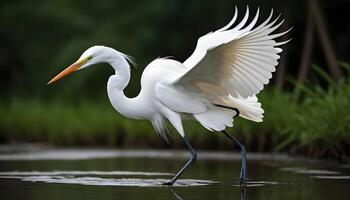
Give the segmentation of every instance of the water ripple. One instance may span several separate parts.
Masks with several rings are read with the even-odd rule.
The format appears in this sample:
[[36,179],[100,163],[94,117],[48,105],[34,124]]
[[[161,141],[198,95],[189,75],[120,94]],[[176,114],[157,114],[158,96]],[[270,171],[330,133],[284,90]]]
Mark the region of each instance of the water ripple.
[[308,174],[313,175],[311,174],[328,175],[335,175],[340,174],[339,172],[326,170],[314,169],[310,169],[295,167],[289,167],[291,168],[287,167],[289,168],[282,168],[279,170],[292,172],[298,174]]
[[[281,185],[285,183],[281,183],[274,181],[248,181],[246,184],[247,187],[259,187],[271,185]],[[234,185],[232,186],[240,187],[240,185],[238,184]]]
[[312,176],[312,178],[322,179],[335,180],[350,180],[350,176],[329,176],[323,175],[325,176]]
[[[46,183],[69,184],[87,185],[100,186],[118,186],[149,187],[162,187],[165,182],[169,181],[169,179],[159,178],[154,179],[146,178],[107,178],[95,176],[85,176],[88,175],[111,175],[115,176],[117,175],[121,176],[140,175],[150,176],[159,175],[170,175],[166,173],[152,172],[140,172],[118,171],[102,172],[104,171],[63,171],[41,172],[36,171],[30,172],[23,172],[15,171],[13,172],[0,172],[0,179],[18,179],[22,181],[29,182],[42,182]],[[208,180],[188,179],[179,179],[173,186],[177,187],[204,186],[218,183],[220,182]]]
[[134,176],[138,175],[145,176],[169,176],[174,175],[170,173],[154,172],[147,172],[127,171],[60,171],[56,170],[58,171],[4,171],[0,172],[0,176],[44,176],[65,175],[92,175],[109,176],[113,175],[126,176]]

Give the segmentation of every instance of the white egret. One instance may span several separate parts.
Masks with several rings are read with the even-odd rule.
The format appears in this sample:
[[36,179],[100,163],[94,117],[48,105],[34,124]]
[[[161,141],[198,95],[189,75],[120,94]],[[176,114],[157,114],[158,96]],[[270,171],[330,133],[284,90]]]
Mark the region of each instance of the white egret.
[[287,42],[278,42],[274,40],[288,32],[272,34],[284,22],[276,23],[279,17],[272,21],[273,11],[265,21],[256,26],[259,14],[259,9],[251,22],[247,23],[249,16],[249,8],[247,7],[245,15],[241,22],[231,28],[238,16],[237,7],[233,18],[226,26],[214,32],[209,33],[199,38],[194,52],[184,63],[168,58],[158,58],[152,61],[145,69],[141,78],[141,90],[138,96],[131,98],[126,97],[123,91],[126,87],[130,79],[130,57],[114,49],[103,46],[94,46],[86,50],[77,61],[53,78],[48,84],[52,83],[69,74],[97,63],[108,63],[114,68],[115,74],[110,77],[107,84],[108,97],[113,107],[122,115],[129,118],[149,120],[160,135],[165,136],[165,124],[168,120],[182,137],[191,154],[189,161],[179,171],[174,178],[165,184],[172,185],[188,166],[196,160],[197,155],[186,136],[182,123],[183,116],[189,116],[193,118],[210,131],[220,131],[239,146],[241,150],[242,160],[240,179],[240,184],[246,184],[247,179],[246,168],[246,154],[244,146],[226,132],[224,128],[233,126],[233,118],[239,115],[243,118],[257,122],[261,122],[263,118],[263,110],[256,96],[270,80],[280,57],[278,54],[283,51],[279,46]]

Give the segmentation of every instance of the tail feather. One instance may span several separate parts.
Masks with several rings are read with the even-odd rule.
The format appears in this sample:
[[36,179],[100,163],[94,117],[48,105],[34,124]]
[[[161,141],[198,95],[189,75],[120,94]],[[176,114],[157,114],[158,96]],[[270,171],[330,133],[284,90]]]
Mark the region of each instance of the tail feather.
[[[221,131],[228,127],[232,127],[233,125],[234,118],[237,114],[235,110],[219,106],[211,107],[206,111],[198,114],[194,114],[193,117],[203,126],[209,130],[214,131]],[[236,98],[230,96],[229,100],[228,105],[239,110],[239,116],[252,121],[258,122],[262,122],[264,110],[261,107],[261,103],[259,103],[256,96],[246,98],[240,97]]]
[[237,113],[233,110],[228,109],[224,108],[215,107],[211,107],[205,112],[193,115],[196,120],[203,126],[209,130],[214,131],[219,131],[223,130],[227,127],[232,127],[233,125],[233,116]]
[[257,122],[262,122],[263,120],[263,115],[264,111],[261,106],[261,104],[258,100],[256,96],[245,98],[238,96],[240,97],[230,97],[230,100],[232,104],[232,106],[237,108],[240,112],[240,116],[246,119]]

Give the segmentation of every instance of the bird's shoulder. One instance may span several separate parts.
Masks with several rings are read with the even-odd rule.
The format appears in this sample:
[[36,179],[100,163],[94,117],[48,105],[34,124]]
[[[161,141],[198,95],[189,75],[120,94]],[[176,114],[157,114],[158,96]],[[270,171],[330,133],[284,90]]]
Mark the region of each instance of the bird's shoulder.
[[188,69],[180,62],[173,59],[165,58],[157,58],[147,65],[147,66],[144,71],[142,76],[145,77],[151,77],[149,76],[155,77],[162,78],[179,76],[186,72]]
[[157,68],[174,69],[183,69],[181,70],[187,69],[182,63],[174,59],[171,59],[167,57],[163,58],[158,58],[154,60],[150,63],[149,64],[146,68],[147,70],[147,68],[151,69],[152,68]]
[[149,64],[148,64],[144,71],[143,71],[141,79],[141,83],[142,87],[155,87],[155,85],[159,83],[163,83],[165,81],[173,80],[178,77],[185,73],[187,69],[183,64],[175,60],[167,58],[158,58],[154,60]]

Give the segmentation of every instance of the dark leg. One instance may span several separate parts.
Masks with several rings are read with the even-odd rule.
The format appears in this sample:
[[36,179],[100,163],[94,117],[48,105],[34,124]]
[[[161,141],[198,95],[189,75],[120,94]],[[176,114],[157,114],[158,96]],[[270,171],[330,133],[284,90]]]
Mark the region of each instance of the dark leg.
[[191,156],[189,160],[180,170],[174,177],[171,181],[164,183],[166,185],[173,185],[176,181],[181,175],[189,166],[190,165],[194,162],[195,162],[197,158],[197,154],[195,150],[192,147],[187,137],[185,135],[183,138],[186,145],[190,151],[191,152]]
[[245,186],[247,181],[246,164],[246,151],[244,145],[242,145],[239,141],[234,138],[229,134],[225,131],[224,130],[221,132],[231,140],[237,144],[240,148],[241,154],[242,164],[241,164],[240,181],[240,185],[243,186],[241,185]]

